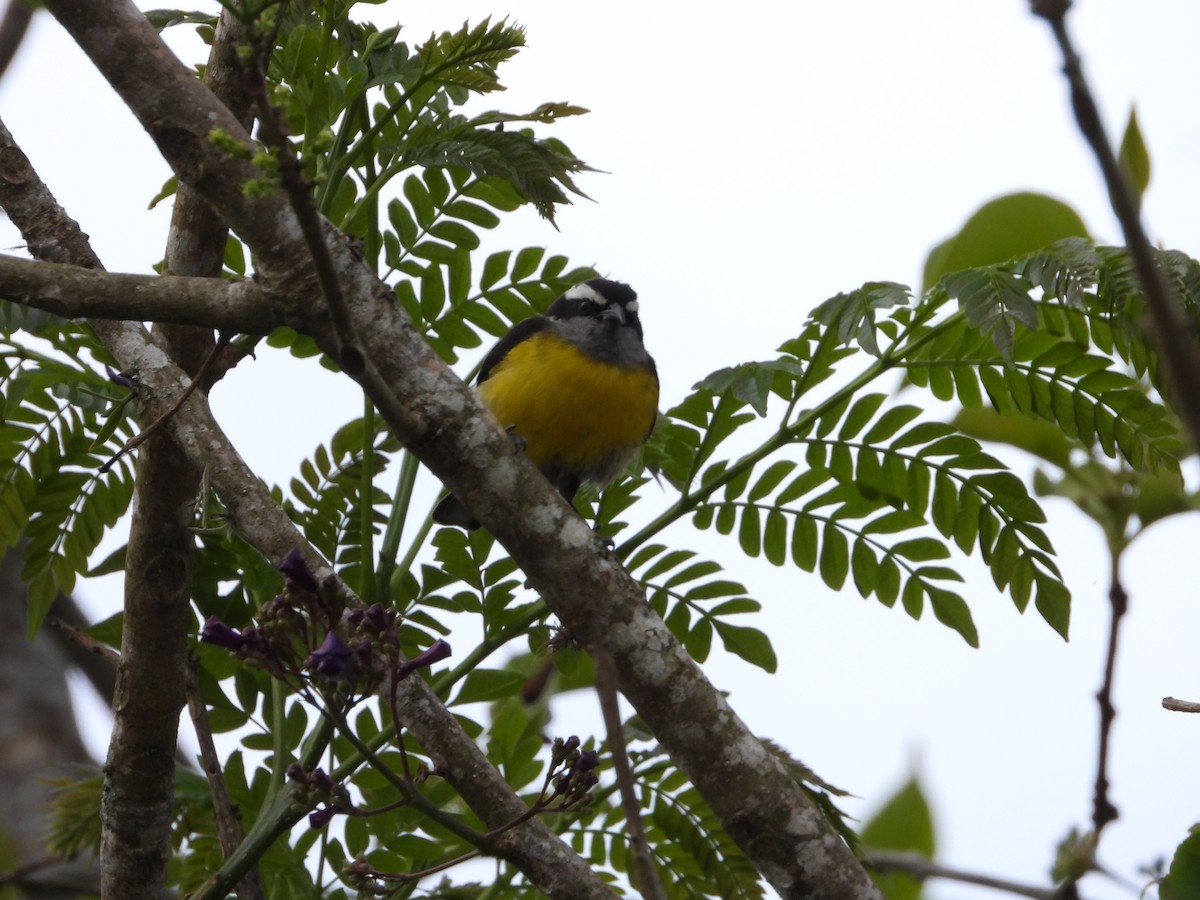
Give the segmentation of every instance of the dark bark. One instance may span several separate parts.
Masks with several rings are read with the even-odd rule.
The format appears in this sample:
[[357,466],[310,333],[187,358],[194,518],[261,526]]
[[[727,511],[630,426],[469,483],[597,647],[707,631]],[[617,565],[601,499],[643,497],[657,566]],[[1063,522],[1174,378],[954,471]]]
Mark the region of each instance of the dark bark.
[[26,639],[27,592],[20,578],[21,550],[11,549],[0,562],[0,824],[0,842],[11,855],[12,869],[24,868],[24,873],[13,881],[19,896],[63,900],[99,890],[98,862],[90,857],[61,862],[50,858],[46,840],[54,791],[51,780],[79,778],[81,766],[95,767],[81,741],[65,676],[71,664],[61,645],[43,630],[32,642]]

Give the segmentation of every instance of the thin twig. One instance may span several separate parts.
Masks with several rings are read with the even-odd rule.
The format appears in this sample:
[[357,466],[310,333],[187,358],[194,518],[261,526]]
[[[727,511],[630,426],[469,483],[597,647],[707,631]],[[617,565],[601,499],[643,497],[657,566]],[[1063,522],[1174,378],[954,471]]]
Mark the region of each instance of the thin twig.
[[120,664],[120,654],[107,644],[92,637],[82,630],[60,618],[50,614],[44,620],[46,625],[54,628],[64,635],[67,639],[111,664],[114,668]]
[[1063,71],[1070,85],[1072,104],[1077,123],[1098,161],[1110,196],[1110,202],[1119,222],[1146,299],[1154,329],[1154,342],[1163,360],[1172,389],[1170,398],[1186,422],[1194,447],[1200,447],[1200,382],[1200,354],[1183,319],[1179,301],[1160,265],[1140,221],[1138,204],[1105,133],[1097,107],[1066,28],[1065,17],[1071,5],[1070,0],[1031,0],[1032,11],[1050,24],[1063,57]]
[[1112,698],[1119,633],[1121,621],[1128,609],[1128,597],[1118,578],[1117,562],[1114,558],[1114,576],[1110,590],[1111,620],[1103,683],[1096,695],[1100,711],[1098,759],[1093,801],[1093,829],[1097,839],[1106,824],[1118,818],[1119,812],[1108,796],[1109,783],[1107,774],[1111,729],[1116,713]]
[[489,854],[495,852],[483,835],[471,828],[454,816],[446,812],[426,798],[416,787],[414,783],[398,775],[387,765],[360,739],[347,722],[343,714],[331,703],[318,702],[314,695],[302,690],[303,695],[364,758],[369,763],[418,810],[428,816],[465,842]]
[[[228,859],[243,841],[245,836],[236,806],[229,794],[207,716],[207,708],[199,686],[195,660],[188,668],[186,680],[187,703],[200,753],[201,764],[209,784],[218,836],[223,857]],[[256,866],[252,866],[238,883],[236,889],[239,900],[262,900],[263,894]]]
[[865,861],[868,867],[880,872],[892,871],[905,873],[922,882],[931,878],[937,878],[995,889],[1035,900],[1080,900],[1074,882],[1066,883],[1056,888],[1049,888],[1022,884],[1003,879],[943,866],[916,853],[891,853],[880,851],[872,851]]
[[605,648],[596,648],[592,654],[595,666],[596,686],[607,733],[609,747],[628,830],[630,850],[635,864],[630,878],[634,886],[647,900],[666,900],[666,894],[652,857],[641,819],[640,805],[636,795],[633,775],[628,756],[620,714],[618,692],[618,678],[611,654]]
[[321,219],[312,197],[312,185],[304,176],[292,145],[287,139],[279,111],[272,104],[266,90],[265,79],[260,77],[254,87],[254,97],[258,110],[260,138],[277,154],[281,182],[298,221],[312,260],[339,344],[339,365],[352,377],[362,373],[365,362],[356,340],[340,282],[324,233]]
[[1180,700],[1172,697],[1167,697],[1162,700],[1162,706],[1166,709],[1172,711],[1190,713],[1200,713],[1200,702]]

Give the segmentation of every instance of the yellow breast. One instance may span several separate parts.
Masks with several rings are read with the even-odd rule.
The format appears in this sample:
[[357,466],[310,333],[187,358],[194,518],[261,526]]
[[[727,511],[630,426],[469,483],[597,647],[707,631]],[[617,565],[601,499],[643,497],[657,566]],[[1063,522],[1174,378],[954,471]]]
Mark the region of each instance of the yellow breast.
[[659,384],[653,371],[612,365],[588,356],[567,341],[547,333],[537,333],[514,347],[478,388],[480,397],[500,422],[526,441],[526,454],[543,472],[564,471],[578,475],[582,480],[605,483],[614,477],[643,442],[656,417]]

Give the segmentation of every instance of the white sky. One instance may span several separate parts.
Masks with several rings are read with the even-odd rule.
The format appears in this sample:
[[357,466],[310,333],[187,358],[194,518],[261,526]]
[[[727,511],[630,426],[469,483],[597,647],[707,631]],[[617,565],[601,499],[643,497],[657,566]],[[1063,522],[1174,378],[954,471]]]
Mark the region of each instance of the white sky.
[[[580,184],[594,199],[561,212],[558,233],[531,214],[515,216],[496,240],[496,248],[542,244],[634,285],[641,297],[648,345],[659,361],[665,409],[710,370],[745,359],[769,357],[821,300],[870,280],[918,281],[925,253],[989,198],[1018,189],[1048,192],[1076,206],[1099,241],[1116,242],[1119,236],[1093,161],[1075,129],[1048,29],[1018,0],[911,0],[707,6],[615,0],[591,8],[544,2],[445,2],[362,7],[359,15],[407,22],[409,41],[489,15],[508,15],[528,27],[528,48],[500,71],[510,90],[474,107],[525,111],[546,100],[569,100],[594,111],[554,129],[582,158],[610,174],[583,176]],[[1051,529],[1074,599],[1071,643],[1064,643],[1032,612],[1022,618],[975,563],[967,593],[984,646],[975,652],[928,615],[920,623],[852,594],[831,595],[813,575],[741,561],[735,545],[679,530],[674,538],[722,560],[768,607],[756,624],[771,634],[782,665],[773,678],[718,654],[707,670],[754,729],[781,742],[826,778],[860,796],[845,808],[863,817],[914,769],[933,796],[943,863],[1044,885],[1057,840],[1090,820],[1096,712],[1107,611],[1106,559],[1098,531],[1063,504],[1051,502]],[[1195,546],[1196,520],[1190,517],[1156,527],[1126,558],[1131,604],[1119,664],[1111,781],[1123,817],[1106,832],[1100,858],[1111,871],[1137,883],[1136,867],[1170,851],[1200,817],[1199,719],[1160,710],[1165,694],[1200,700],[1194,650],[1200,615],[1182,564]],[[144,211],[168,173],[148,139],[44,12],[0,90],[0,115],[111,270],[146,272],[161,255],[168,211]],[[1200,126],[1194,99],[1200,80],[1200,6],[1188,0],[1081,0],[1071,24],[1111,133],[1117,135],[1135,101],[1154,167],[1144,213],[1152,239],[1200,254]],[[270,480],[284,481],[331,428],[360,414],[357,393],[289,359],[264,355],[214,392],[214,406],[248,460]],[[570,703],[559,714],[556,732],[590,731],[591,706]],[[1083,896],[1096,900],[1134,897],[1137,891],[1089,876]],[[941,882],[929,894],[942,900],[986,896],[982,891]],[[116,601],[119,584],[82,588],[99,609]]]

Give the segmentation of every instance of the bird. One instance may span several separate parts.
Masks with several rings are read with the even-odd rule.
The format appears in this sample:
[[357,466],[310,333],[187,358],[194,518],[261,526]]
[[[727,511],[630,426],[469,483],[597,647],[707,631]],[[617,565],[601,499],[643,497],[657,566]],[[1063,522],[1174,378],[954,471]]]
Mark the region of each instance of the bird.
[[[596,277],[572,286],[542,314],[523,320],[512,327],[484,357],[475,386],[480,400],[569,504],[583,484],[605,487],[619,475],[651,433],[657,417],[659,386],[656,364],[645,348],[636,292],[626,283]],[[432,512],[435,523],[473,529],[481,523],[452,492],[441,500]]]

